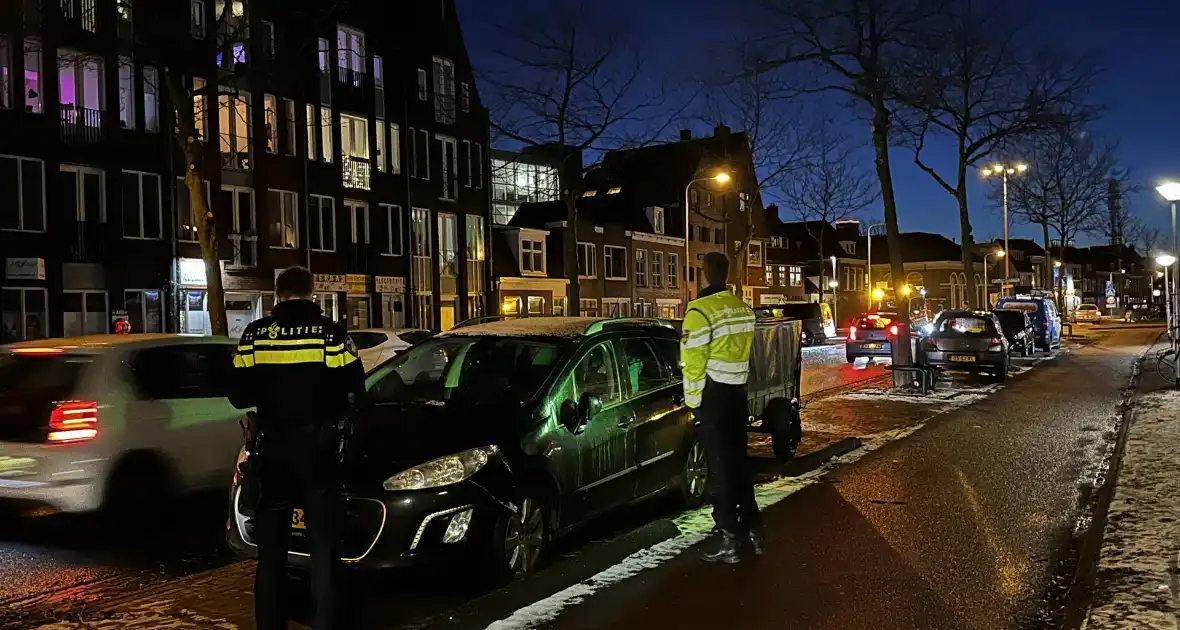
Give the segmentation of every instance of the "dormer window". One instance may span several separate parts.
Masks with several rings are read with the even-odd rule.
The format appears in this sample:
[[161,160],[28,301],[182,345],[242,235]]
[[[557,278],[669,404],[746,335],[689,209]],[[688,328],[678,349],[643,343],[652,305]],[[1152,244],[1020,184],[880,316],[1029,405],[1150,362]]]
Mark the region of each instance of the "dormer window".
[[841,241],[840,245],[846,254],[851,255],[855,255],[856,245],[855,241]]
[[751,266],[763,266],[763,243],[759,241],[750,241],[748,248],[748,264]]
[[596,190],[588,190],[584,192],[582,196],[586,198],[592,197],[596,196],[597,192]]
[[521,261],[520,266],[522,273],[531,274],[546,274],[545,249],[545,243],[544,239],[536,240],[528,237],[522,236],[520,249],[521,253]]
[[659,234],[665,234],[664,208],[656,206],[648,208],[647,215],[653,227],[654,233]]

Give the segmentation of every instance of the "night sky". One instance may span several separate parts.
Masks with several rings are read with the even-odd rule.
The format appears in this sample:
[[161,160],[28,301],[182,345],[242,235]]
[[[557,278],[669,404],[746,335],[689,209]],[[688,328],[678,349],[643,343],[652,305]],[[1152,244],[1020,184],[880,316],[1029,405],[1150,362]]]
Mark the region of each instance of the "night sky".
[[[1162,177],[1180,175],[1180,116],[1175,113],[1180,102],[1180,3],[1173,0],[1042,0],[1021,4],[1038,31],[1063,46],[1096,55],[1106,70],[1093,93],[1093,100],[1108,107],[1095,129],[1099,136],[1117,141],[1121,160],[1144,190],[1131,201],[1131,211],[1170,234],[1168,206],[1153,192],[1153,184]],[[620,5],[628,8],[653,55],[650,62],[660,69],[660,76],[693,76],[693,64],[707,63],[715,43],[741,36],[740,17],[727,14],[715,0],[634,0],[617,4],[619,0],[600,0],[606,11],[617,11]],[[910,151],[895,147],[892,154],[901,228],[908,231],[934,231],[958,238],[958,220],[954,200],[928,176],[913,165]],[[488,51],[496,45],[496,32],[489,24],[519,11],[526,12],[545,0],[456,0],[467,42],[477,69],[489,63]],[[1002,235],[1002,214],[997,204],[986,198],[988,187],[1000,184],[972,177],[970,193],[971,215],[977,242]],[[948,170],[954,166],[953,149],[948,145],[927,159]],[[868,127],[852,121],[845,132],[867,143]],[[1012,234],[1039,238],[1040,230],[1014,224]],[[866,219],[883,215],[879,205],[865,212]],[[697,134],[707,133],[710,127],[702,121],[694,127]],[[871,168],[871,153],[865,153],[864,165]]]

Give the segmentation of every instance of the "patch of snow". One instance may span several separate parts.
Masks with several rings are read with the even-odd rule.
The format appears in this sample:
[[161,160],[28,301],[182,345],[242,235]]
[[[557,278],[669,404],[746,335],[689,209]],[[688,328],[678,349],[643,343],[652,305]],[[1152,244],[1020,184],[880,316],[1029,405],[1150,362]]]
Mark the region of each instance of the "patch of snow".
[[1127,436],[1119,477],[1109,511],[1098,565],[1094,600],[1085,626],[1090,630],[1122,630],[1126,629],[1173,630],[1178,627],[1177,616],[1180,612],[1180,593],[1173,574],[1180,542],[1180,480],[1176,463],[1180,452],[1180,391],[1168,390],[1144,395],[1139,402]]
[[527,336],[539,336],[572,338],[584,335],[588,327],[596,322],[603,321],[608,318],[576,317],[528,317],[493,321],[468,326],[440,333],[439,337],[454,336],[506,336],[510,337]]
[[92,620],[84,622],[71,622],[65,621],[39,626],[36,630],[239,630],[239,626],[222,619],[207,617],[186,609],[173,609],[174,602],[170,600],[161,600],[142,604],[131,607],[105,620]]

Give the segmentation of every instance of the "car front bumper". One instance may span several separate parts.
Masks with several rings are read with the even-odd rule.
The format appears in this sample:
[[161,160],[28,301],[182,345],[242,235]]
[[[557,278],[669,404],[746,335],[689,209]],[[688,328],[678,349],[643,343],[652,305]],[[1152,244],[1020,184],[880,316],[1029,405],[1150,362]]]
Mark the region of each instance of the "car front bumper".
[[[926,364],[948,370],[973,371],[990,371],[1007,367],[1007,354],[1001,351],[993,352],[952,352],[927,350],[926,355]],[[966,356],[974,357],[975,361],[967,361],[955,360],[951,357],[963,357]]]
[[[341,561],[346,565],[366,570],[444,563],[470,558],[473,553],[482,553],[486,548],[498,519],[508,509],[484,490],[469,481],[447,487],[411,492],[384,492],[372,495],[344,494],[345,511],[340,534]],[[231,515],[227,540],[232,549],[241,555],[257,557],[257,549],[252,512],[243,507],[240,490],[235,487],[231,499]],[[305,538],[307,530],[293,531],[288,556],[288,565],[300,568],[311,566]],[[454,532],[463,532],[452,542],[443,542],[454,521]],[[460,525],[469,512],[470,520],[465,528]]]

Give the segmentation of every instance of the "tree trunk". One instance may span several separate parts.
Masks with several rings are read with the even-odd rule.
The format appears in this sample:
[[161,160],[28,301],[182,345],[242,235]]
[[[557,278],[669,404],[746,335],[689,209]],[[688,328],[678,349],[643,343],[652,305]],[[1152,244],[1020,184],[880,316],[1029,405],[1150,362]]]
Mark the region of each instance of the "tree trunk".
[[[965,283],[964,287],[967,293],[965,302],[977,308],[982,307],[981,301],[978,300],[973,263],[975,256],[973,237],[968,211],[968,204],[966,192],[966,165],[961,161],[959,169],[958,184],[955,195],[958,205],[962,246],[961,251]],[[1009,255],[1006,251],[1005,256]]]
[[[1063,304],[1064,290],[1063,284],[1065,275],[1063,265],[1063,272],[1058,275],[1055,285],[1056,299],[1059,309],[1066,311]],[[1064,261],[1065,241],[1065,237],[1061,235],[1061,241],[1058,247],[1059,252],[1058,256],[1058,260]]]
[[[872,140],[875,156],[875,166],[881,189],[886,229],[886,240],[889,251],[891,273],[895,299],[901,299],[900,283],[904,280],[904,267],[902,243],[898,223],[896,202],[892,182],[888,140],[889,142],[890,113],[887,108],[883,94],[874,89],[873,104]],[[896,348],[895,357],[897,365],[912,365],[911,347],[909,343],[899,343]],[[910,377],[899,371],[894,373],[894,386],[911,383]]]
[[198,239],[205,268],[207,288],[207,307],[212,335],[224,336],[228,334],[228,327],[225,309],[225,302],[218,248],[216,223],[210,200],[205,198],[205,179],[191,162],[187,166],[185,181],[189,194],[191,212],[198,234]]
[[[567,302],[567,313],[571,316],[580,316],[580,286],[578,277],[577,244],[577,214],[576,203],[577,197],[568,192],[565,197],[566,207],[566,221],[567,227],[564,233],[563,245],[564,253],[564,274],[569,283]],[[607,273],[604,268],[603,273]]]
[[[1043,244],[1046,255],[1046,260],[1045,269],[1043,275],[1044,282],[1043,286],[1052,290],[1054,286],[1054,269],[1049,236],[1049,226],[1047,221],[1041,223],[1043,234]],[[1058,306],[1061,306],[1059,299]]]

